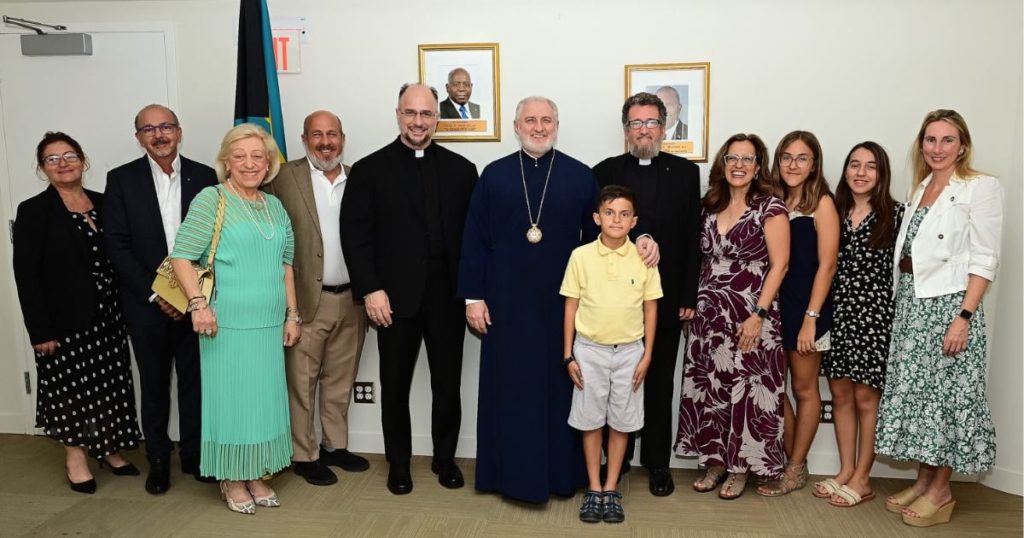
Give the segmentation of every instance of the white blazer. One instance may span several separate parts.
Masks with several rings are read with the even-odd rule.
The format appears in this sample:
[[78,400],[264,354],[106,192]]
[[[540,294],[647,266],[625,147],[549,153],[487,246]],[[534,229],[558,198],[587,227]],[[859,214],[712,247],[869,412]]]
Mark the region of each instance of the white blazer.
[[[911,246],[915,293],[916,298],[934,297],[966,290],[969,273],[993,281],[998,265],[1002,226],[1003,204],[1003,191],[997,179],[990,176],[981,175],[968,179],[961,178],[954,174],[949,183],[929,209],[922,222]],[[925,188],[933,178],[930,174],[910,196],[910,200],[895,243],[894,270],[894,294],[899,281],[899,263],[908,228],[914,213],[918,208]]]

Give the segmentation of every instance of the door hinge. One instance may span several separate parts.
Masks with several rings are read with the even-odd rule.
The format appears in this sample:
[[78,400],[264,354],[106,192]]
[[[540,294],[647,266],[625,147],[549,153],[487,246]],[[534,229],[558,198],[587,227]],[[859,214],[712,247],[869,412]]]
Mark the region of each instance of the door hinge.
[[24,374],[25,386],[26,394],[31,394],[31,385],[30,376],[29,372],[25,371]]

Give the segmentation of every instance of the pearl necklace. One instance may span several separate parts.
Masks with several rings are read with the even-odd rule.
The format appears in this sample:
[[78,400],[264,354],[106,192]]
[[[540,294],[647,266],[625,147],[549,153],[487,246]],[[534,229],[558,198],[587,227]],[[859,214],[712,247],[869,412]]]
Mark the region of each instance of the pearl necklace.
[[269,228],[269,235],[264,233],[256,214],[251,207],[251,202],[242,197],[236,189],[234,185],[234,181],[229,178],[227,182],[228,186],[237,198],[238,197],[243,203],[243,205],[246,209],[250,219],[260,236],[267,240],[274,239],[276,231],[275,222],[263,195],[257,190],[258,199],[254,201],[260,205],[257,208],[257,213],[261,207],[266,216],[266,222]]

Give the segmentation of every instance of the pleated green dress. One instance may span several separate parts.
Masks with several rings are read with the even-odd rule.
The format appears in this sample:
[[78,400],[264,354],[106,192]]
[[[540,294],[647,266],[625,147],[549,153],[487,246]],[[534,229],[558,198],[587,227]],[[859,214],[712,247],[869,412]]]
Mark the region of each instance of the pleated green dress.
[[266,202],[249,202],[237,197],[223,185],[205,188],[194,199],[177,235],[172,257],[205,262],[213,233],[219,190],[226,195],[225,215],[214,265],[216,281],[212,305],[217,317],[218,332],[212,337],[200,335],[202,394],[201,474],[223,480],[253,480],[276,472],[289,465],[292,453],[288,400],[284,365],[283,326],[286,310],[283,265],[293,263],[294,241],[290,220],[279,200],[271,195],[264,195]]

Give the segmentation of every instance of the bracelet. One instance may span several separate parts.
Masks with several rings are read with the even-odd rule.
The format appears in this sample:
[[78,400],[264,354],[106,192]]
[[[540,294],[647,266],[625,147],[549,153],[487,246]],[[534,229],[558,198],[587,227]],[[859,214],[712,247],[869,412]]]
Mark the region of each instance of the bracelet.
[[203,310],[208,308],[208,304],[204,301],[200,301],[190,302],[186,308],[185,313],[189,313],[194,312],[199,310]]
[[302,324],[302,320],[301,317],[296,315],[297,316],[290,316],[285,318],[285,322],[291,321],[295,322],[300,325]]
[[205,296],[201,295],[197,296],[193,296],[188,298],[188,299],[190,302],[198,299],[202,299],[204,300],[206,299]]

